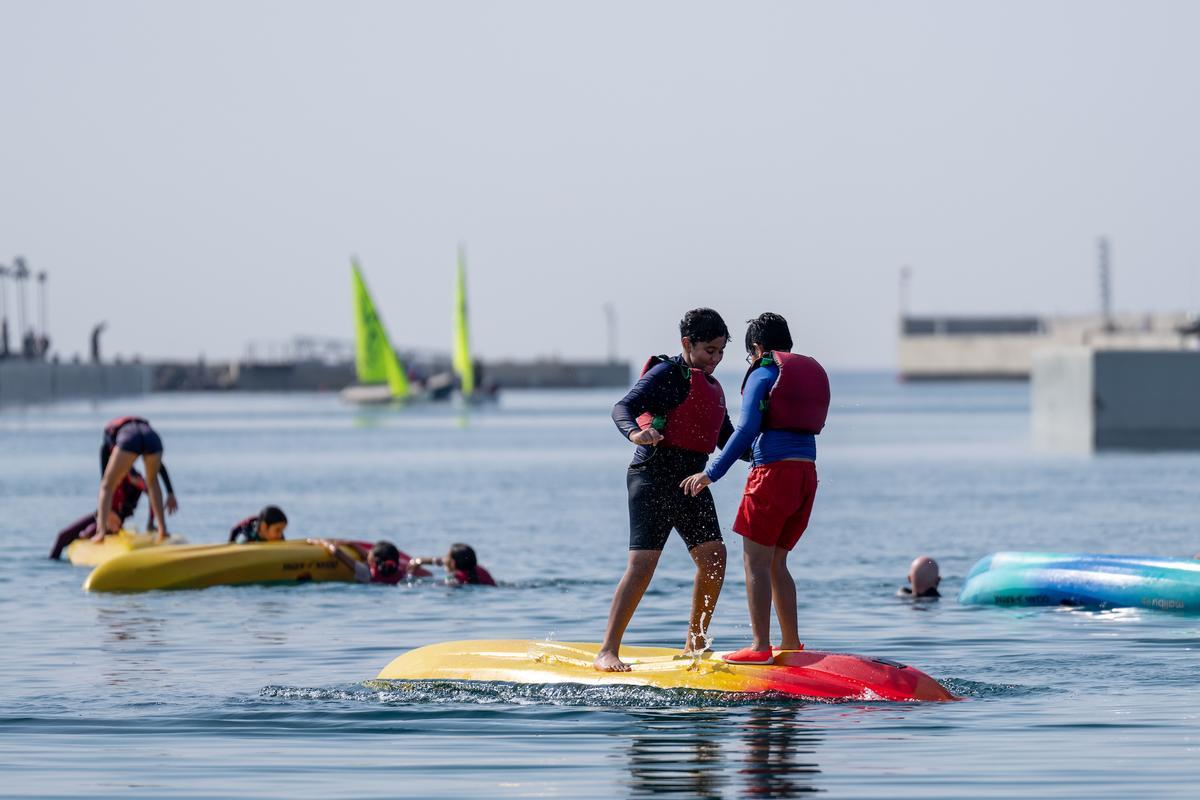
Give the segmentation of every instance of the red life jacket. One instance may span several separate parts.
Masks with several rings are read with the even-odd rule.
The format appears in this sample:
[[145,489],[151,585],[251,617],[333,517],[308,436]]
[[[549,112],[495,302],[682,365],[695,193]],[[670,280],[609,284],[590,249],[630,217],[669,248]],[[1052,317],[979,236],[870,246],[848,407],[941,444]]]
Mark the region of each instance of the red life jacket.
[[[497,585],[494,579],[486,569],[477,565],[475,569],[477,579],[475,585],[495,586]],[[464,570],[456,570],[453,574],[454,579],[460,584],[471,584],[470,576]]]
[[754,369],[774,363],[779,368],[779,375],[769,393],[763,419],[762,430],[782,430],[802,433],[819,434],[826,422],[830,401],[830,388],[827,374],[819,362],[808,356],[780,351],[767,352],[746,374],[747,379]]
[[[637,422],[643,430],[653,427],[663,434],[662,444],[710,455],[716,448],[722,425],[726,415],[726,408],[723,390],[719,383],[701,370],[678,365],[686,374],[690,383],[688,393],[683,402],[659,416],[648,411],[638,417]],[[666,356],[652,356],[642,368],[642,376],[657,364],[669,360]]]

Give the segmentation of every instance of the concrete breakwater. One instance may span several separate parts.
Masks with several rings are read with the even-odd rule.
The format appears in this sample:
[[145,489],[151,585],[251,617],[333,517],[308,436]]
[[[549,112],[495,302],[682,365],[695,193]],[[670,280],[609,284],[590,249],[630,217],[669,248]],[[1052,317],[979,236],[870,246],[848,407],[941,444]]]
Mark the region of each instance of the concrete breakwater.
[[143,394],[152,389],[152,372],[150,366],[140,363],[110,364],[86,364],[12,360],[0,362],[0,408],[67,400],[96,399]]

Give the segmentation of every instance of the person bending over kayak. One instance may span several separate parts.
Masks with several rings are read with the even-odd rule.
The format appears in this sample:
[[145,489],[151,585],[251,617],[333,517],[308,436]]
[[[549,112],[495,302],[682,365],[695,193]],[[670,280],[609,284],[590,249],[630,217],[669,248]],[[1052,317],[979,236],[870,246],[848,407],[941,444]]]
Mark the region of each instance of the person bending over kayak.
[[102,461],[104,468],[99,490],[96,514],[96,531],[91,540],[101,542],[108,528],[108,513],[111,509],[114,494],[124,479],[128,476],[136,461],[140,457],[145,468],[145,482],[150,498],[151,509],[160,526],[154,543],[159,543],[169,535],[164,510],[163,498],[158,478],[162,461],[163,445],[159,435],[144,418],[133,417],[122,417],[112,421],[105,427],[104,446],[108,448],[107,459],[102,448]]
[[804,649],[798,637],[796,589],[785,560],[808,526],[817,488],[815,437],[825,424],[830,398],[828,376],[815,358],[791,353],[792,341],[785,318],[769,312],[749,321],[745,341],[750,367],[743,382],[742,407],[737,429],[720,456],[705,471],[689,476],[681,485],[685,492],[694,496],[725,475],[736,455],[752,445],[753,461],[733,530],[743,536],[744,565],[753,640],[751,646],[726,655],[726,662],[748,664],[771,664],[773,659],[769,636],[772,599],[781,630],[781,651]]
[[240,537],[246,543],[284,540],[284,532],[288,523],[287,517],[279,506],[269,505],[263,508],[257,516],[247,518],[237,523],[231,530],[229,536],[229,543],[235,543]]
[[[137,471],[132,469],[114,492],[107,526],[108,530],[120,530],[124,525],[126,520],[134,514],[139,498],[146,489],[144,479]],[[76,539],[91,539],[96,532],[96,517],[93,512],[89,512],[60,531],[48,556],[52,559],[59,559],[63,551]]]
[[460,585],[476,585],[497,586],[496,582],[487,570],[478,563],[476,553],[471,546],[461,543],[454,543],[445,557],[418,557],[408,561],[407,570],[412,575],[424,565],[445,566],[448,581]]
[[[116,434],[124,421],[132,419],[127,417],[115,419],[106,424],[103,438],[99,453],[100,474],[103,479],[112,452],[116,445]],[[178,509],[178,504],[165,462],[160,464],[159,474],[166,493],[164,505],[168,514],[175,514]],[[130,476],[136,476],[135,481],[140,483],[137,487],[137,493],[133,495],[134,507],[142,492],[147,491],[143,481],[135,469],[130,468]],[[146,526],[147,531],[156,531],[157,526],[152,508]],[[122,520],[133,514],[131,510]]]
[[653,357],[646,363],[639,381],[614,408],[611,416],[622,435],[638,447],[627,473],[630,532],[628,563],[613,598],[604,639],[593,665],[600,671],[628,671],[630,667],[619,659],[619,649],[625,631],[653,575],[672,528],[678,531],[696,565],[690,619],[683,652],[690,653],[706,649],[707,630],[724,581],[726,553],[712,496],[708,491],[686,494],[680,491],[680,480],[702,468],[709,454],[719,445],[724,447],[733,430],[726,411],[723,389],[711,374],[721,360],[729,337],[727,326],[716,310],[701,308],[686,312],[680,324],[682,355]]

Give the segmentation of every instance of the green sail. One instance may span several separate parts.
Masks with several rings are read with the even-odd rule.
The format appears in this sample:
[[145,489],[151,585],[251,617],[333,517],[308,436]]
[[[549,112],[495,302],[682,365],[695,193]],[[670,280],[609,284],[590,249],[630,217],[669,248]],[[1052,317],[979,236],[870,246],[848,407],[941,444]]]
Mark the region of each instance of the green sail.
[[362,384],[388,384],[394,397],[403,398],[409,395],[409,387],[405,371],[389,341],[385,328],[376,310],[357,261],[352,261],[352,280],[356,349],[356,371],[358,381]]
[[468,323],[468,310],[466,290],[465,251],[460,247],[458,253],[454,315],[454,344],[452,360],[453,369],[459,378],[462,395],[469,398],[474,393],[474,372],[472,359],[470,353]]

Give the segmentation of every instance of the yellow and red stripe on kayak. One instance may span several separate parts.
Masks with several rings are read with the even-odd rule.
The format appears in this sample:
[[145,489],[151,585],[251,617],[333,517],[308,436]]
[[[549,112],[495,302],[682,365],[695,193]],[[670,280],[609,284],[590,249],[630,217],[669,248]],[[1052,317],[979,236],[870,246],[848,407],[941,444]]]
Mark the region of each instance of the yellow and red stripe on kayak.
[[841,700],[936,701],[958,700],[934,679],[919,670],[884,659],[805,650],[777,654],[773,666],[728,665],[712,652],[697,658],[683,656],[676,650],[653,647],[622,647],[620,657],[632,667],[630,672],[599,672],[592,665],[600,645],[593,643],[538,642],[522,640],[476,640],[448,642],[417,648],[394,659],[376,677],[383,680],[454,680],[532,684],[567,683],[590,685],[631,685],[743,693],[773,692],[813,698]]

